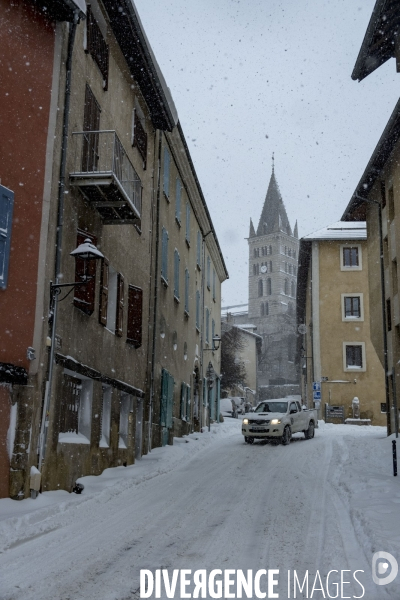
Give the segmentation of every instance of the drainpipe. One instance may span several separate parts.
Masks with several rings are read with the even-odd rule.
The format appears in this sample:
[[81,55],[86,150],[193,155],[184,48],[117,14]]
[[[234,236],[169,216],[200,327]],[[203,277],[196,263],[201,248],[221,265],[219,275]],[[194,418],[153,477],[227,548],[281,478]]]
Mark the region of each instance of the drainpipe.
[[[72,68],[72,57],[76,31],[79,21],[79,12],[75,12],[74,17],[74,21],[69,25],[67,59],[66,64],[66,79],[64,99],[63,127],[61,149],[61,158],[58,191],[56,243],[55,269],[54,278],[56,284],[60,282],[60,274],[62,247],[63,214],[64,210],[65,180],[68,139],[68,132],[71,90]],[[57,297],[54,296],[53,306],[49,306],[52,312],[51,323],[51,342],[48,366],[48,378],[46,382],[40,429],[38,469],[41,471],[45,454],[49,421],[49,414],[53,376],[53,372],[55,349],[55,343],[57,316]]]
[[[206,268],[205,253],[206,244],[205,241],[208,235],[212,234],[214,230],[210,230],[205,234],[203,234],[203,264],[201,284],[202,286],[200,313],[201,325],[199,322],[200,328],[200,335],[201,367],[201,375],[204,385],[204,366],[203,362],[204,352],[204,326],[203,328],[204,320],[204,309],[205,287],[205,272]],[[208,430],[211,431],[211,422],[210,417],[211,413],[210,408],[210,401],[208,383],[207,381],[207,395],[208,417]]]
[[155,227],[153,226],[152,234],[156,236],[155,261],[155,280],[154,291],[153,314],[153,325],[152,346],[151,369],[150,392],[149,404],[148,439],[148,452],[151,452],[152,444],[152,426],[154,390],[155,387],[154,382],[156,343],[157,321],[158,288],[159,276],[158,270],[159,258],[159,236],[160,206],[160,185],[161,163],[162,137],[160,132],[159,134],[158,155],[157,182],[156,211],[156,223]]

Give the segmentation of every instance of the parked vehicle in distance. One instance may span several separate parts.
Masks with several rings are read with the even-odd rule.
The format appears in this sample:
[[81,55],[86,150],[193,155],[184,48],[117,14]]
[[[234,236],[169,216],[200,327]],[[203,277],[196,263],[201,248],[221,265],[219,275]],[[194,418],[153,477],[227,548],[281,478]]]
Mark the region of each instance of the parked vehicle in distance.
[[314,409],[308,409],[302,406],[298,400],[287,398],[279,399],[269,400],[260,402],[253,413],[249,413],[242,421],[242,432],[246,443],[253,444],[255,439],[260,439],[273,440],[277,443],[281,443],[285,445],[289,444],[293,433],[303,432],[306,439],[313,439],[316,427],[318,429],[317,411]]

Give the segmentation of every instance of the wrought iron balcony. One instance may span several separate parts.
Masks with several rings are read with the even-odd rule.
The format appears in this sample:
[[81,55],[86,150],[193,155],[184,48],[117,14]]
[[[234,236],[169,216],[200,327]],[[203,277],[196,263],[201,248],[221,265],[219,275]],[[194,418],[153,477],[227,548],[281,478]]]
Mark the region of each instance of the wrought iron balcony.
[[140,179],[128,157],[115,131],[109,130],[105,131],[95,131],[73,132],[72,137],[72,149],[74,160],[73,167],[70,173],[71,185],[78,186],[89,203],[97,209],[106,224],[121,224],[132,223],[140,226],[141,214],[141,202],[142,188]]

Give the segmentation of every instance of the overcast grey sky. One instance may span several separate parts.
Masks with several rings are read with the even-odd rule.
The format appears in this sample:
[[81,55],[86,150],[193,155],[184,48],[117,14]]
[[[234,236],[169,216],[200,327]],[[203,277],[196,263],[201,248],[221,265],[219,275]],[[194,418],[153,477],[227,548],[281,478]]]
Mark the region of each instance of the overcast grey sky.
[[257,227],[271,172],[271,154],[275,151],[275,171],[291,224],[298,220],[300,237],[339,219],[357,184],[399,96],[400,75],[396,75],[395,61],[391,60],[361,83],[351,81],[351,73],[376,0],[171,0],[135,0],[144,27],[173,96],[202,188],[206,198],[231,278],[223,285],[223,305],[245,303],[248,299],[248,259],[247,238],[250,216]]

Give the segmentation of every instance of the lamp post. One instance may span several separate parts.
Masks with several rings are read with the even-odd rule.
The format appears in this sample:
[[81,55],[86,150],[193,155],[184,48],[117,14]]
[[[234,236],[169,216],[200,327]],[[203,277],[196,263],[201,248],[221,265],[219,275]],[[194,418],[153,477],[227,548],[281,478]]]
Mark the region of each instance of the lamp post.
[[[50,303],[49,320],[51,328],[51,342],[50,349],[48,378],[46,382],[45,395],[43,404],[39,444],[39,454],[38,469],[41,470],[45,453],[49,420],[49,412],[53,374],[54,359],[58,301],[57,300],[58,296],[64,288],[71,288],[71,291],[77,287],[87,284],[93,277],[87,274],[87,262],[104,258],[104,256],[92,242],[88,237],[87,239],[69,254],[75,258],[75,260],[80,259],[84,261],[84,273],[81,277],[81,281],[70,283],[57,283],[50,282]],[[68,292],[61,300],[65,299],[70,292]]]

